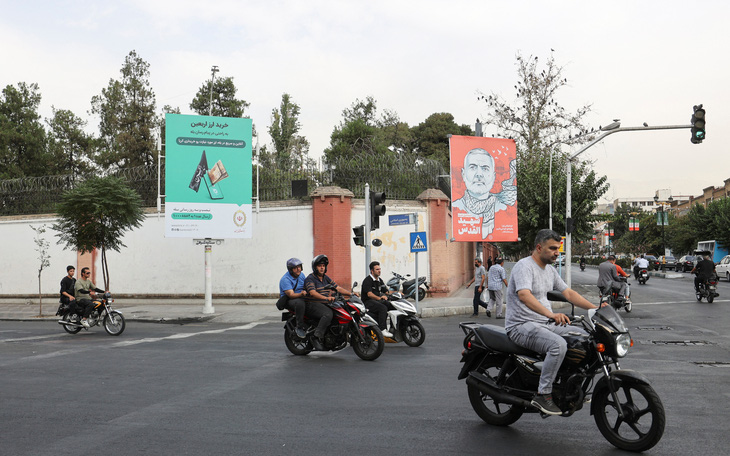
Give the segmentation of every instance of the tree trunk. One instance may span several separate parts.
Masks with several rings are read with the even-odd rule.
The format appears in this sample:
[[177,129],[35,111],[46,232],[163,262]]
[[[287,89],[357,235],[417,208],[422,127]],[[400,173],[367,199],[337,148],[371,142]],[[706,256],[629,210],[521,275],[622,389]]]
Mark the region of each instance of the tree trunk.
[[38,277],[39,291],[39,317],[43,315],[42,312],[42,302],[41,283],[41,275],[42,269],[39,269]]

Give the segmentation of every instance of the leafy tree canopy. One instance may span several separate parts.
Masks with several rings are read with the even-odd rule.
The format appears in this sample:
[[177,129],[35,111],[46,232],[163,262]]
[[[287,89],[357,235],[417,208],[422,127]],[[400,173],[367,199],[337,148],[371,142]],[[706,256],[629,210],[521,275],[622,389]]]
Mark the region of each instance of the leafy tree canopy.
[[31,176],[43,176],[46,172],[46,167],[49,161],[46,155],[46,134],[38,113],[41,97],[38,85],[19,82],[16,87],[9,85],[4,88],[0,97],[0,179],[7,179]]

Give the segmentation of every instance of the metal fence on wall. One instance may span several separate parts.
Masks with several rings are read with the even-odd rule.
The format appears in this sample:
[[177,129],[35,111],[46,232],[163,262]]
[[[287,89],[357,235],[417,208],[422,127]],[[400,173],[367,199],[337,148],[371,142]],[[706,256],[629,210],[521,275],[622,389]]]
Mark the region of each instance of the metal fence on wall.
[[[309,194],[318,186],[334,185],[349,189],[354,193],[356,198],[364,198],[364,183],[369,183],[371,189],[386,192],[388,199],[415,199],[423,190],[439,187],[439,176],[444,174],[443,169],[437,162],[425,160],[417,163],[364,164],[356,161],[340,160],[328,165],[290,171],[260,168],[258,179],[258,194],[261,201],[287,200],[301,198],[292,195],[292,181],[306,180]],[[82,176],[61,175],[0,180],[0,216],[53,213],[63,193],[84,180]],[[111,174],[126,178],[129,185],[139,193],[146,207],[156,207],[158,188],[157,166],[141,166],[117,170]],[[253,195],[257,195],[257,175],[253,174]],[[164,167],[160,179],[162,187],[160,192],[164,195]]]

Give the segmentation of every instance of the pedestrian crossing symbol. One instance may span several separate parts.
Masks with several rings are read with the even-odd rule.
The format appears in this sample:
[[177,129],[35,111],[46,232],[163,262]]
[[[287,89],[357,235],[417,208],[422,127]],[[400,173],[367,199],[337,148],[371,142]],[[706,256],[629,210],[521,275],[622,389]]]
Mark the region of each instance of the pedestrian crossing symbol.
[[426,232],[411,232],[410,235],[410,252],[423,252],[427,251],[427,241]]

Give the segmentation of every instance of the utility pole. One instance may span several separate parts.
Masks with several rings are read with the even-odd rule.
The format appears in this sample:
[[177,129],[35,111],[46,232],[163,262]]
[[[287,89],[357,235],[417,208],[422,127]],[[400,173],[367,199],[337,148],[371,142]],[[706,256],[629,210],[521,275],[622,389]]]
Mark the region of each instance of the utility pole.
[[212,114],[212,110],[213,88],[215,76],[215,72],[216,73],[219,71],[218,66],[214,65],[211,69],[212,75],[210,86],[210,93],[209,112],[209,116],[213,115]]

